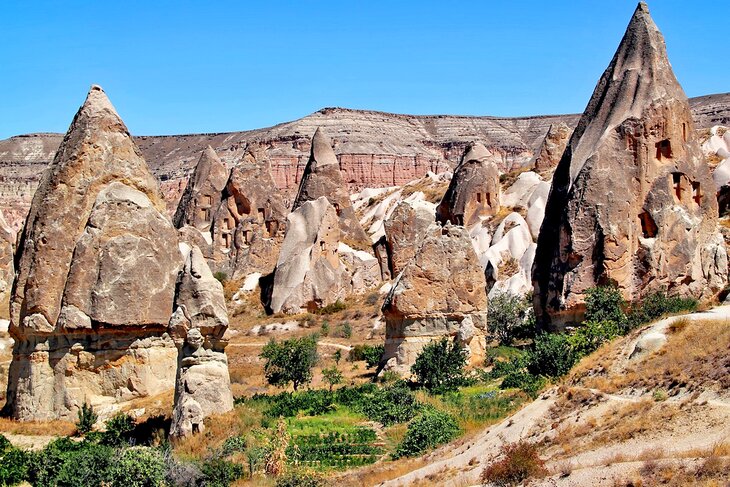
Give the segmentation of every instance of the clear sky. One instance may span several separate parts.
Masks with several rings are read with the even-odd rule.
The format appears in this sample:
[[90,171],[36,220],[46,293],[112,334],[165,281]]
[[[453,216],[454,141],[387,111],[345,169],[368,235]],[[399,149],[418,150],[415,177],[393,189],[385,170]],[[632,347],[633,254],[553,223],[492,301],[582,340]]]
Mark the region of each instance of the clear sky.
[[[462,114],[508,116],[582,112],[600,75],[610,61],[637,3],[633,0],[575,1],[375,1],[205,1],[40,1],[0,0],[0,139],[28,132],[64,132],[92,82],[102,85],[133,134],[145,135],[233,131],[263,127],[298,118],[324,107],[335,106],[416,114]],[[653,16],[665,36],[672,65],[688,96],[730,91],[725,3],[656,0],[648,2]]]

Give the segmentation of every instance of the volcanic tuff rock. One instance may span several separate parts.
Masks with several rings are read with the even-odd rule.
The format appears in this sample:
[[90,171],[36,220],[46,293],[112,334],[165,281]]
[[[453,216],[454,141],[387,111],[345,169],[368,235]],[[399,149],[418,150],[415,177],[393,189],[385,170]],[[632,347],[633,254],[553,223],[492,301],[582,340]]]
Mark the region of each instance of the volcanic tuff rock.
[[296,210],[306,202],[311,201],[323,196],[327,198],[339,217],[339,226],[345,240],[349,243],[364,248],[370,248],[370,240],[362,228],[353,210],[347,186],[344,181],[340,172],[339,164],[330,142],[321,129],[317,129],[312,139],[310,158],[301,179],[298,193],[292,208]]
[[539,238],[533,276],[536,315],[543,328],[553,329],[582,313],[585,291],[596,284],[616,283],[626,299],[634,300],[663,287],[673,294],[707,297],[719,291],[727,279],[727,258],[721,235],[717,231],[717,204],[714,185],[698,143],[687,98],[675,77],[667,58],[664,40],[651,18],[647,6],[641,2],[611,63],[599,82],[556,170]]
[[485,333],[487,325],[487,298],[484,275],[466,230],[462,227],[449,225],[442,227],[434,222],[428,229],[423,242],[413,258],[398,276],[382,307],[386,323],[386,340],[383,360],[387,369],[406,375],[424,346],[431,341],[444,337],[457,337],[469,354],[469,363],[474,364],[485,358]]
[[341,236],[338,214],[325,196],[315,200],[305,202],[287,217],[287,229],[275,270],[267,306],[272,313],[284,312],[289,314],[315,310],[333,303],[338,299],[344,298],[348,290],[343,285],[343,281],[347,279],[347,271],[337,255]]
[[14,262],[14,247],[15,241],[14,234],[7,224],[1,211],[0,212],[0,305],[4,306],[9,303],[10,295],[15,273]]
[[410,201],[404,200],[399,203],[389,218],[385,221],[386,243],[386,255],[390,275],[393,279],[402,271],[415,255],[435,218],[435,205],[422,200]]
[[492,160],[492,155],[482,144],[477,142],[464,154],[462,161],[455,170],[449,186],[436,211],[437,220],[442,223],[448,222],[458,225],[470,226],[478,222],[485,217],[491,216],[497,213],[500,207],[500,178],[499,170]]
[[550,126],[546,135],[537,153],[533,162],[533,166],[535,170],[543,174],[549,172],[556,167],[566,147],[572,133],[572,129],[563,122],[559,122]]
[[[267,160],[257,161],[256,155],[246,152],[242,163],[229,172],[210,146],[201,156],[199,163],[184,192],[174,219],[175,226],[182,229],[186,239],[201,247],[212,268],[225,273],[236,279],[257,272],[268,274],[272,272],[276,263],[279,248],[284,237],[286,209],[279,193],[272,180]],[[185,225],[196,228],[202,235],[205,245],[192,229],[184,228]]]
[[178,279],[175,301],[176,310],[170,320],[170,332],[179,350],[177,376],[175,386],[175,404],[170,432],[172,439],[204,431],[204,418],[211,414],[227,412],[234,408],[227,360],[224,350],[226,343],[222,338],[229,325],[222,285],[212,274],[199,248],[180,243],[180,247],[185,259],[185,265]]

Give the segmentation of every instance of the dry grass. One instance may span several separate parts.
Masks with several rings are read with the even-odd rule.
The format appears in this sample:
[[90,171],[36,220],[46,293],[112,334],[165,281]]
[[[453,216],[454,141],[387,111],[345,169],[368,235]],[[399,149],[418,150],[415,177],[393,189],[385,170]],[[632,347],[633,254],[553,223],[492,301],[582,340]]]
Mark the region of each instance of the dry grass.
[[498,270],[498,274],[500,279],[506,279],[515,275],[520,269],[519,262],[515,258],[510,256],[508,259],[502,260],[499,266]]
[[67,421],[56,420],[52,421],[26,421],[24,422],[16,421],[6,418],[0,418],[0,432],[19,435],[36,436],[68,436],[73,435],[76,431],[76,427],[74,423]]
[[407,184],[402,188],[401,199],[404,199],[419,191],[423,193],[426,200],[432,203],[439,203],[443,197],[449,185],[449,181],[443,182],[435,182],[427,177],[424,177],[416,182]]
[[380,484],[386,481],[400,477],[410,472],[423,467],[429,462],[423,457],[404,459],[392,462],[381,462],[344,473],[333,478],[332,485],[339,485],[357,487],[368,487]]

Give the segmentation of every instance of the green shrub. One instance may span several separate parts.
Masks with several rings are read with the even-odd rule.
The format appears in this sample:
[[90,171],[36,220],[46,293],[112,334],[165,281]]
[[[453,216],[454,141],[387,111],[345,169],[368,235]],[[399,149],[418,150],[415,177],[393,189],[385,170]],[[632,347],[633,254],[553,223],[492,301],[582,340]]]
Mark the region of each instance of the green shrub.
[[220,272],[215,272],[212,276],[222,284],[225,284],[228,279],[228,275],[224,272],[222,272],[218,271]]
[[365,360],[368,368],[372,368],[379,365],[381,358],[385,351],[384,345],[378,345],[374,346],[365,344],[357,344],[349,352],[348,360],[352,362]]
[[127,414],[119,413],[114,416],[105,422],[106,430],[102,435],[101,440],[102,444],[113,446],[121,446],[130,444],[135,428],[136,424],[133,418]]
[[414,417],[422,410],[423,406],[416,398],[405,382],[401,381],[392,385],[376,390],[371,394],[361,397],[355,407],[368,417],[369,420],[376,421],[386,426],[398,423],[402,423],[410,420]]
[[157,450],[146,447],[134,447],[123,449],[114,459],[109,470],[109,482],[111,487],[156,487],[164,485],[166,471],[163,457]]
[[320,332],[321,336],[326,337],[328,337],[330,331],[329,322],[326,320],[322,322]]
[[77,429],[80,434],[85,434],[91,431],[98,418],[98,416],[94,411],[92,406],[86,403],[84,403],[77,413],[78,419],[76,426]]
[[80,442],[75,442],[66,437],[63,437],[52,441],[41,451],[30,453],[28,460],[28,479],[31,484],[36,487],[49,487],[57,485],[56,476],[63,466],[65,462],[73,459],[77,451],[84,447],[84,443]]
[[481,478],[484,483],[492,484],[500,487],[515,486],[520,484],[526,480],[533,478],[541,478],[548,474],[543,462],[540,458],[536,446],[526,442],[522,441],[514,444],[507,444],[502,447],[502,459],[492,463],[485,468]]
[[665,315],[683,312],[691,312],[696,311],[699,303],[696,299],[692,298],[671,297],[663,292],[657,292],[647,296],[639,303],[635,303],[632,307],[628,315],[628,323],[624,332],[641,325],[655,320]]
[[572,334],[568,336],[568,341],[574,352],[578,358],[582,357],[591,353],[598,349],[604,343],[620,335],[619,325],[612,321],[605,321],[601,322],[591,321],[586,321]]
[[58,471],[54,473],[53,485],[60,487],[93,486],[107,485],[111,479],[109,475],[112,463],[116,461],[117,454],[114,448],[107,446],[90,443],[86,443],[76,450],[67,453]]
[[543,377],[534,375],[523,369],[515,369],[505,376],[500,387],[504,389],[512,388],[516,388],[526,393],[529,397],[534,399],[546,384],[546,381]]
[[331,392],[334,386],[342,383],[343,379],[343,375],[336,366],[333,366],[328,368],[324,368],[322,371],[323,379],[328,383],[329,387],[329,391]]
[[274,487],[323,487],[327,485],[325,478],[319,473],[309,470],[298,469],[296,470],[292,470],[277,479]]
[[336,313],[344,310],[348,307],[346,304],[338,299],[338,300],[331,304],[327,305],[320,309],[315,312],[318,314],[322,314],[327,315]]
[[459,434],[459,428],[455,419],[446,413],[437,410],[427,409],[424,413],[412,420],[409,424],[405,435],[402,441],[398,446],[393,456],[395,458],[416,456],[429,449],[452,440]]
[[352,337],[352,327],[350,323],[346,321],[337,327],[333,336],[340,338],[344,338],[348,339]]
[[245,472],[243,465],[223,459],[219,457],[215,457],[204,462],[200,468],[204,476],[204,485],[212,487],[226,487],[238,479],[244,476]]
[[445,337],[438,341],[427,344],[417,357],[415,362],[411,368],[412,373],[416,376],[417,382],[430,391],[438,393],[456,389],[464,383],[464,369],[467,360],[466,353],[455,339],[450,341]]
[[25,452],[12,446],[8,440],[2,435],[0,435],[0,485],[5,486],[9,486],[18,484],[28,479],[29,467],[29,455]]
[[626,304],[619,289],[614,286],[601,286],[588,289],[586,292],[585,307],[586,305],[585,317],[585,321],[602,322],[607,321],[611,321],[621,326],[626,322],[626,315],[624,311]]
[[312,382],[312,369],[318,360],[317,349],[317,335],[312,336],[288,339],[278,343],[273,339],[264,347],[259,357],[265,359],[264,371],[268,382],[274,386],[285,387],[292,382],[295,392],[300,385]]
[[498,292],[489,301],[488,309],[489,327],[495,339],[499,341],[500,345],[511,345],[514,341],[534,337],[535,324],[531,296],[521,297],[509,292]]
[[220,452],[222,456],[228,456],[234,453],[240,452],[244,452],[247,447],[247,442],[245,436],[234,436],[226,439],[223,444],[221,448]]
[[555,378],[565,375],[579,359],[570,342],[569,335],[565,334],[553,334],[545,333],[536,337],[532,347],[528,353],[527,358],[527,368],[530,373],[534,375],[542,375]]

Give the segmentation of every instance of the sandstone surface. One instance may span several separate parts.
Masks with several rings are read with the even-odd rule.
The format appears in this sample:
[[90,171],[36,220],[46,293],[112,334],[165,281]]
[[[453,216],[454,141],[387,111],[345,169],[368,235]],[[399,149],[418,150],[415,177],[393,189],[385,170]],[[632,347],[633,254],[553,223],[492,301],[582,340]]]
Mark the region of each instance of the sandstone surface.
[[397,277],[415,255],[418,250],[430,227],[435,222],[435,205],[421,200],[411,201],[404,200],[398,203],[390,217],[385,221],[386,247],[387,264],[389,271],[389,275],[393,278]]
[[669,64],[663,37],[650,17],[647,5],[640,3],[614,57],[598,84],[555,172],[538,241],[533,277],[536,315],[541,326],[547,329],[560,328],[564,323],[580,319],[586,289],[599,284],[616,283],[626,299],[635,300],[657,290],[665,289],[672,294],[710,297],[723,288],[727,278],[727,257],[722,237],[718,232],[716,190],[699,145],[688,101]]
[[546,135],[537,153],[533,162],[533,166],[536,171],[543,174],[551,172],[557,166],[570,138],[572,130],[564,121],[550,126]]

